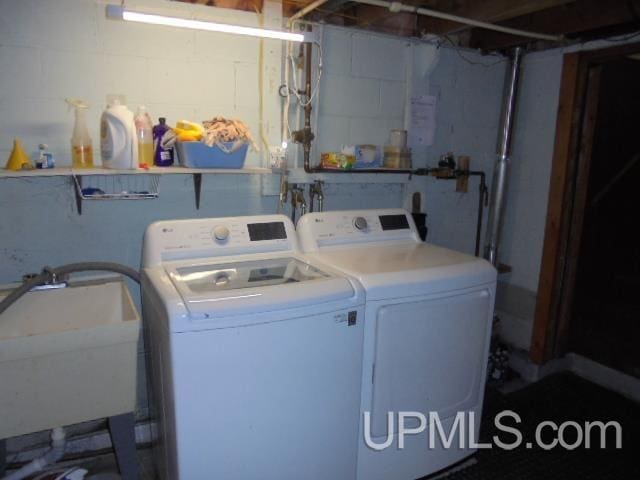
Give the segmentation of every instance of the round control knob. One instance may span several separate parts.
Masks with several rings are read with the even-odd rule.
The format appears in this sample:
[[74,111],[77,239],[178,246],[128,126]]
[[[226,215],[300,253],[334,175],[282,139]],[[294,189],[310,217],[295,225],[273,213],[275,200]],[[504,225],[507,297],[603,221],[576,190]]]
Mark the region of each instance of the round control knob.
[[354,220],[354,226],[359,230],[365,230],[367,227],[367,222],[365,218],[363,217],[356,217]]
[[225,242],[228,238],[230,233],[228,228],[224,226],[216,226],[213,230],[213,235],[216,241],[221,242]]

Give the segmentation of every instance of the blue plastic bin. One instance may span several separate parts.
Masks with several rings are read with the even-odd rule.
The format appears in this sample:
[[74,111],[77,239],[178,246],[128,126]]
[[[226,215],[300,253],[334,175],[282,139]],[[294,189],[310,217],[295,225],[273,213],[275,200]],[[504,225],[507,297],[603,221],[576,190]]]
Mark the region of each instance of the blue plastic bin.
[[178,156],[180,164],[186,167],[193,168],[216,168],[239,169],[243,168],[249,145],[248,143],[240,143],[230,142],[224,143],[222,149],[217,145],[210,147],[204,143],[199,141],[189,142],[182,142],[178,141],[175,146]]

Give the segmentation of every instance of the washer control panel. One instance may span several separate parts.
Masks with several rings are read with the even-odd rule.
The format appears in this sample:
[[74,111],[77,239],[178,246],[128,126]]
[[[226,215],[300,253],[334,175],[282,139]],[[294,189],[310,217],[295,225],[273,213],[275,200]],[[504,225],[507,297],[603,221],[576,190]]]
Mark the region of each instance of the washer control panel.
[[168,260],[247,254],[274,251],[297,250],[297,240],[294,226],[285,215],[266,215],[264,216],[235,217],[166,221],[157,222],[149,226],[145,234],[143,254],[143,264],[146,266]]
[[315,251],[321,246],[405,239],[414,240],[419,239],[413,220],[407,211],[400,209],[383,209],[379,210],[364,210],[310,213],[301,218],[296,229],[303,251]]

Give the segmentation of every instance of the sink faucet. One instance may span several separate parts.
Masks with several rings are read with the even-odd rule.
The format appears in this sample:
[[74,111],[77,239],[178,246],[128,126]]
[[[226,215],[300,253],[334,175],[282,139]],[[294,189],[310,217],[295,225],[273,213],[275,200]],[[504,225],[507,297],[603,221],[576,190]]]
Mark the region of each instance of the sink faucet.
[[291,192],[291,204],[292,210],[291,215],[291,219],[294,224],[296,223],[296,216],[298,208],[300,208],[301,216],[305,214],[307,209],[307,205],[304,194],[304,191],[302,187],[298,187],[297,184],[291,184],[289,188]]
[[[37,285],[30,290],[32,291],[58,289],[64,288],[68,286],[68,276],[65,275],[61,277],[58,277],[57,274],[52,272],[51,275],[51,280],[39,285]],[[30,273],[22,276],[23,283],[29,280],[38,276],[38,274]]]

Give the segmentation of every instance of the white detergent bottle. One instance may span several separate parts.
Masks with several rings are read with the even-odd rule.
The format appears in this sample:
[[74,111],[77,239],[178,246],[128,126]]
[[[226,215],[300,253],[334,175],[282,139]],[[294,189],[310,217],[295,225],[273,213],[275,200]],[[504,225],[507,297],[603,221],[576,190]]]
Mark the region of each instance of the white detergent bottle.
[[101,155],[103,167],[115,169],[136,169],[138,165],[138,146],[136,138],[136,131],[134,121],[134,114],[126,107],[124,95],[107,95],[107,107],[103,113],[101,119]]

